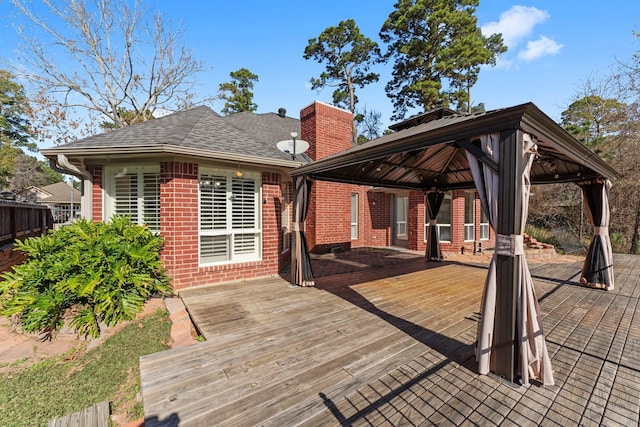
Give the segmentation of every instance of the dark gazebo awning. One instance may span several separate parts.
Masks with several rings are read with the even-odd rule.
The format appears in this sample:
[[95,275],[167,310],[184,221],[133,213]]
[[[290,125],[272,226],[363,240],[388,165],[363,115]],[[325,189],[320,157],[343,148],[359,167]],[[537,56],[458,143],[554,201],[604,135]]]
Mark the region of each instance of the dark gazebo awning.
[[526,103],[518,106],[481,113],[464,115],[446,115],[416,126],[406,128],[299,168],[292,172],[294,176],[304,175],[319,180],[370,185],[380,187],[410,189],[423,191],[431,188],[450,189],[469,189],[475,186],[466,156],[466,149],[479,150],[472,142],[480,135],[510,130],[520,130],[533,136],[538,144],[538,154],[532,166],[531,175],[532,184],[536,184],[585,181],[598,178],[613,178],[619,176],[616,171],[547,116],[532,103]]
[[[531,377],[537,377],[547,384],[554,383],[541,324],[538,305],[523,250],[522,236],[528,205],[530,184],[578,182],[587,194],[600,194],[619,173],[559,126],[531,102],[513,107],[474,114],[460,115],[450,110],[444,109],[414,117],[393,127],[397,131],[373,141],[295,169],[291,175],[298,178],[423,191],[477,188],[483,206],[497,235],[495,255],[490,267],[482,303],[482,317],[478,337],[477,355],[480,373],[491,371],[512,382],[519,378],[526,384]],[[583,270],[584,282],[593,285],[592,280],[611,280],[599,286],[609,290],[613,285],[612,259],[608,245],[608,199],[603,192],[593,204],[593,217],[600,221],[596,226],[599,244],[593,244]],[[605,269],[612,274],[593,274],[594,267],[600,272]],[[303,263],[294,268],[306,272]],[[293,230],[302,230],[302,224],[297,223]],[[312,279],[305,273],[306,281],[312,284]],[[296,248],[303,253],[307,248]]]

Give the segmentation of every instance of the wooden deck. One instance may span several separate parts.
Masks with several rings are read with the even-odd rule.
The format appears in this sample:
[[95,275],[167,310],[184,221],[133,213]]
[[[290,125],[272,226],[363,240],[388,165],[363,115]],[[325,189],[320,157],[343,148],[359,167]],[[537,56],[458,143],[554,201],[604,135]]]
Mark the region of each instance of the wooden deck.
[[315,288],[292,287],[279,278],[196,288],[181,294],[191,314],[207,341],[186,347],[146,356],[141,359],[142,391],[146,425],[201,426],[380,425],[638,425],[640,414],[640,306],[640,256],[615,256],[616,291],[608,292],[575,286],[580,264],[535,264],[531,266],[540,302],[556,379],[555,387],[515,387],[491,376],[478,376],[473,353],[485,268],[455,263],[427,263],[421,259],[408,260],[382,268],[365,268],[355,272],[320,277]]

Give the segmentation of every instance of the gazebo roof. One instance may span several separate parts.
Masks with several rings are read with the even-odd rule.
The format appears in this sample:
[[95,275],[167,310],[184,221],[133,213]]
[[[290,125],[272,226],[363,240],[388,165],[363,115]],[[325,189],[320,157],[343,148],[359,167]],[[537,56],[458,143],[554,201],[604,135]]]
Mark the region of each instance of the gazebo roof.
[[[536,184],[546,183],[577,182],[597,178],[614,178],[620,176],[616,171],[557,124],[531,102],[512,107],[473,114],[428,114],[420,115],[426,120],[413,120],[417,125],[409,127],[396,126],[397,131],[372,141],[298,168],[291,173],[295,176],[305,175],[319,180],[370,185],[379,187],[427,190],[432,188],[447,189],[474,188],[474,182],[466,156],[466,149],[478,155],[482,153],[476,141],[480,135],[498,132],[511,132],[520,130],[531,135],[538,145],[538,154],[531,171],[531,183]],[[493,163],[485,156],[486,162]]]

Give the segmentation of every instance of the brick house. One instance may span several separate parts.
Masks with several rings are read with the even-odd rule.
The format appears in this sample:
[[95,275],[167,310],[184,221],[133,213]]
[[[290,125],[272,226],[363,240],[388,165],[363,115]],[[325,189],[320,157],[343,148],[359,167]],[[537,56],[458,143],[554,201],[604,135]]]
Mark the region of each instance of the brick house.
[[[303,164],[333,155],[350,148],[351,113],[318,101],[300,110],[300,120],[285,116],[285,110],[266,114],[240,113],[223,117],[206,107],[200,107],[41,151],[55,166],[83,180],[82,216],[98,221],[107,220],[114,214],[125,214],[163,235],[165,242],[162,258],[176,290],[186,287],[279,274],[289,264],[292,205],[291,171]],[[393,246],[425,251],[426,226],[424,193],[318,181],[312,188],[306,230],[310,251],[323,252],[339,246],[344,249],[366,246],[382,247]],[[481,245],[492,246],[494,239],[474,192],[455,191],[446,195],[437,220],[443,253],[473,251]],[[311,145],[305,155],[292,156],[276,150],[276,141],[291,139],[291,132],[296,132]]]

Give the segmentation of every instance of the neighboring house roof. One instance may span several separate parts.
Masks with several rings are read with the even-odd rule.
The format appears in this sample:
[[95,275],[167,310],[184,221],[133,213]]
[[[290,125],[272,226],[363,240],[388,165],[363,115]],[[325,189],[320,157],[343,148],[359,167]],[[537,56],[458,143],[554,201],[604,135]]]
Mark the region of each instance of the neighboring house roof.
[[[73,191],[73,200],[74,204],[80,204],[81,196],[81,192],[77,189],[73,188],[68,184],[64,182],[60,182],[42,187],[32,187],[35,191],[39,190],[38,195],[39,202],[49,204],[71,204],[71,194]],[[42,194],[43,191],[47,194]]]
[[43,199],[47,197],[50,197],[52,194],[43,189],[43,188],[35,186],[31,186],[23,190],[18,194],[23,195],[25,194],[23,193],[28,193],[34,196],[39,200]]
[[293,167],[300,165],[301,161],[293,162],[288,155],[281,152],[275,146],[279,140],[289,138],[292,131],[299,131],[300,125],[298,120],[273,114],[239,113],[224,117],[205,106],[195,108],[105,133],[96,135],[56,147],[41,150],[46,157],[53,157],[58,154],[77,156],[100,156],[118,154],[139,154],[168,153],[253,163]]

